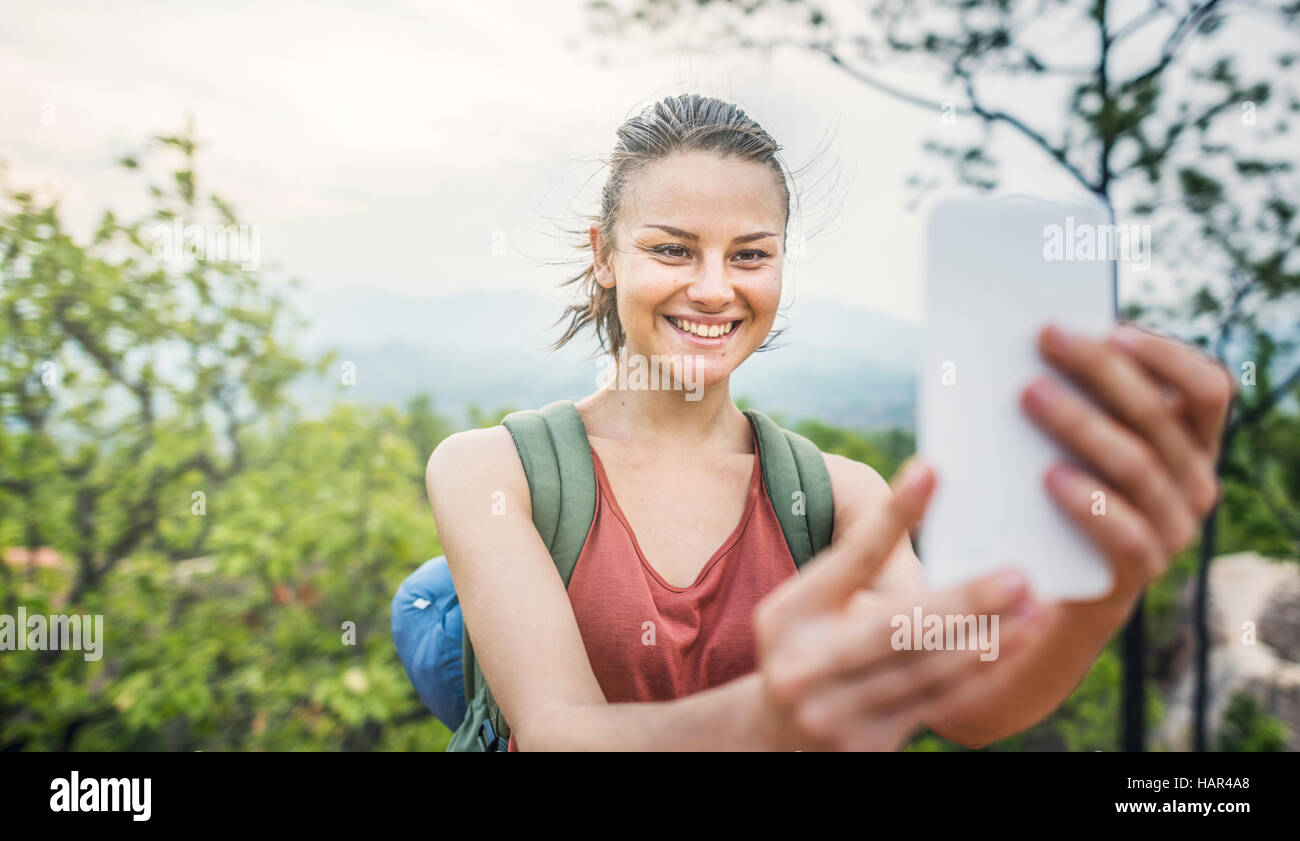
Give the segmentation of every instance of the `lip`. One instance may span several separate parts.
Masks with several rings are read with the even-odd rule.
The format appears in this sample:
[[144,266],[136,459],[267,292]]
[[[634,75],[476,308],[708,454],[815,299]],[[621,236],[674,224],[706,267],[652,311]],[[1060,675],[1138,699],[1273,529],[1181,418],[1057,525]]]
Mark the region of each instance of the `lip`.
[[[712,348],[723,346],[733,339],[744,327],[745,319],[741,318],[703,317],[699,316],[669,315],[665,314],[663,319],[669,330],[683,342],[697,347]],[[730,332],[723,336],[704,338],[682,330],[672,322],[671,318],[677,318],[694,322],[700,324],[725,324],[733,322],[738,322]]]
[[725,324],[731,322],[743,320],[743,317],[702,316],[695,314],[683,314],[667,313],[664,317],[675,318],[702,324]]

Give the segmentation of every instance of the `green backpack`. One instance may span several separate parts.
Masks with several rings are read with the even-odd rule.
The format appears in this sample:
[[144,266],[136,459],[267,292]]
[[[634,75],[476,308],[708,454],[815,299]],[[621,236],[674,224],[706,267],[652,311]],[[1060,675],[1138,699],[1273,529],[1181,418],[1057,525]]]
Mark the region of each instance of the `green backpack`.
[[[556,401],[538,410],[519,411],[507,415],[502,422],[512,436],[526,474],[532,505],[532,518],[567,588],[594,518],[596,503],[596,483],[590,446],[582,420],[571,401]],[[781,428],[763,413],[751,409],[744,411],[755,430],[765,486],[797,568],[830,543],[833,523],[833,503],[829,476],[819,449],[806,438]],[[506,751],[510,730],[477,663],[466,626],[462,636],[462,662],[467,706],[464,720],[454,732],[447,751]]]

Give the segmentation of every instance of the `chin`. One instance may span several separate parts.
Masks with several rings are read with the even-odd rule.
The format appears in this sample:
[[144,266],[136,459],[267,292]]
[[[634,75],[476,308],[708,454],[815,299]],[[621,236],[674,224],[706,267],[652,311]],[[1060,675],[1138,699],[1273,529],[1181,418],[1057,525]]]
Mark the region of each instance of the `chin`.
[[[739,363],[731,361],[731,353],[737,353],[734,349],[725,357],[696,349],[686,350],[674,347],[661,347],[654,353],[659,357],[661,368],[665,373],[663,383],[671,382],[667,379],[669,370],[675,387],[694,394],[687,399],[697,400],[703,390],[725,385]],[[668,384],[662,384],[662,388],[668,388]]]
[[723,361],[704,358],[696,361],[694,382],[701,387],[706,389],[725,384],[736,367]]

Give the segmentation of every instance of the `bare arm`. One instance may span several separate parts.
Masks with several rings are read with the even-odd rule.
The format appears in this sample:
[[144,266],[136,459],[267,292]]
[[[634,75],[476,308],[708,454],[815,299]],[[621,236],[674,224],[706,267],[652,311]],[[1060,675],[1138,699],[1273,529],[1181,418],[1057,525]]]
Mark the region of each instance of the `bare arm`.
[[527,481],[509,433],[503,426],[455,434],[440,444],[429,460],[426,477],[430,501],[473,645],[482,670],[521,750],[761,749],[757,675],[753,674],[672,702],[608,704],[595,677],[564,586],[532,521]]

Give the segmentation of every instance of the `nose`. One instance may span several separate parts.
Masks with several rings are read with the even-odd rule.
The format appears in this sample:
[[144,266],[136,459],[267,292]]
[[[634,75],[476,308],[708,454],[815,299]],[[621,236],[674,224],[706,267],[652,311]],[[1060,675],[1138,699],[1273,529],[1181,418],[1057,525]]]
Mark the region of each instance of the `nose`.
[[725,266],[715,260],[704,260],[700,269],[686,290],[687,298],[702,310],[711,312],[724,310],[734,299],[735,293]]

